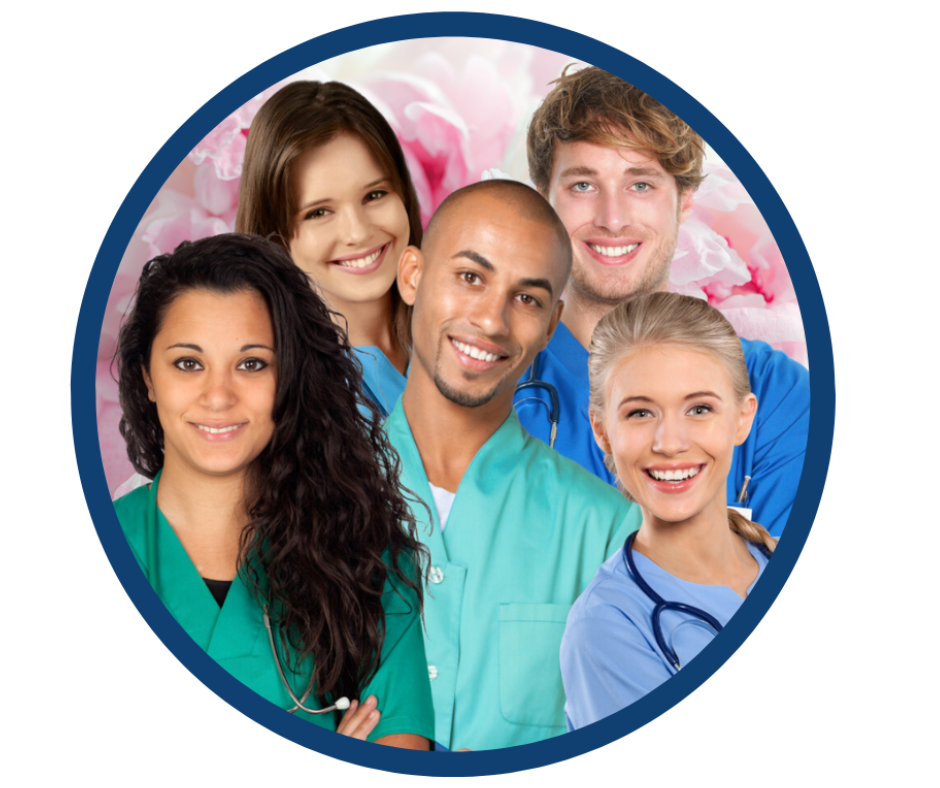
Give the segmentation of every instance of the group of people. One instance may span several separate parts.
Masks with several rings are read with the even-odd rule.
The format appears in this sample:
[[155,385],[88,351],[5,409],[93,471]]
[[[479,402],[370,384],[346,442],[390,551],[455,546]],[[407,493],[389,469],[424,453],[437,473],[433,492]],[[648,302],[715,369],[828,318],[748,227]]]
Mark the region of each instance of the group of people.
[[533,117],[528,132],[529,170],[535,188],[509,180],[486,180],[451,193],[422,231],[417,199],[398,140],[382,115],[354,90],[340,83],[292,82],[266,101],[249,130],[235,232],[185,244],[146,264],[117,348],[123,435],[142,484],[114,502],[119,521],[152,587],[188,634],[231,674],[276,705],[346,736],[412,749],[492,749],[534,742],[591,724],[655,689],[703,649],[740,606],[772,556],[798,486],[808,430],[808,373],[763,343],[739,339],[723,315],[702,300],[666,292],[678,233],[702,176],[703,142],[689,126],[646,93],[598,68],[564,72]]

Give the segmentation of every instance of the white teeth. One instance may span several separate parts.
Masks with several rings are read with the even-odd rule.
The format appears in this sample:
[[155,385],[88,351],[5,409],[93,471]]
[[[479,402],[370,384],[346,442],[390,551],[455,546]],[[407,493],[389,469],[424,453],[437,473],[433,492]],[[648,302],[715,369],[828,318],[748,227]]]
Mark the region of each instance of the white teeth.
[[364,257],[351,260],[338,261],[341,267],[361,268],[369,266],[376,261],[384,248],[384,247]]
[[693,477],[698,474],[701,469],[700,467],[696,467],[682,470],[673,470],[661,471],[649,469],[648,472],[653,478],[660,481],[681,482]]
[[237,429],[243,425],[234,425],[222,428],[215,428],[196,424],[197,428],[205,432],[212,434],[218,434],[225,433],[233,431]]
[[463,353],[475,359],[487,362],[493,362],[499,360],[501,356],[487,352],[473,346],[460,342],[456,340],[452,340],[453,344]]
[[634,244],[625,246],[609,247],[605,247],[593,244],[589,244],[590,248],[601,255],[609,257],[615,257],[625,255],[635,250],[639,246],[639,242]]

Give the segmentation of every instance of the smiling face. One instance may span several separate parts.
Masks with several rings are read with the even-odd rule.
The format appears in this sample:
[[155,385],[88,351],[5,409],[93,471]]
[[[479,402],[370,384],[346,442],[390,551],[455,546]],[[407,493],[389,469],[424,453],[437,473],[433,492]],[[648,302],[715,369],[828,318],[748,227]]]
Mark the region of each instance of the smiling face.
[[407,213],[401,197],[394,191],[390,173],[383,170],[359,137],[343,134],[304,154],[295,165],[296,204],[301,207],[294,219],[294,232],[288,248],[294,262],[314,279],[329,307],[343,314],[346,304],[360,304],[386,298],[395,280],[400,255],[409,243],[410,229]]
[[171,303],[152,345],[149,371],[144,373],[150,399],[156,403],[159,420],[164,433],[165,467],[185,467],[187,471],[219,477],[243,473],[270,441],[275,427],[272,417],[277,381],[272,323],[264,300],[255,292],[220,294],[199,290],[182,293]]
[[651,516],[663,522],[681,522],[702,515],[726,518],[726,484],[734,449],[747,438],[756,409],[756,397],[749,393],[741,403],[736,399],[731,377],[720,359],[706,353],[672,344],[638,348],[619,362],[610,373],[604,414],[590,413],[597,444],[614,459],[618,479],[630,496],[642,506],[646,520]]
[[427,240],[423,252],[410,247],[402,258],[399,285],[404,301],[414,304],[413,331],[415,362],[409,375],[432,381],[440,395],[463,407],[479,407],[494,400],[498,409],[509,409],[515,385],[538,351],[545,348],[561,313],[560,293],[564,286],[568,262],[554,232],[541,223],[521,217],[513,207],[484,193],[469,196],[440,220],[442,225]]
[[558,213],[570,235],[574,253],[574,262],[569,286],[586,300],[613,305],[633,294],[667,289],[669,269],[676,247],[679,224],[691,214],[693,191],[687,190],[680,195],[674,177],[666,172],[658,160],[647,151],[605,147],[586,142],[560,143],[556,141],[553,168],[546,197]]

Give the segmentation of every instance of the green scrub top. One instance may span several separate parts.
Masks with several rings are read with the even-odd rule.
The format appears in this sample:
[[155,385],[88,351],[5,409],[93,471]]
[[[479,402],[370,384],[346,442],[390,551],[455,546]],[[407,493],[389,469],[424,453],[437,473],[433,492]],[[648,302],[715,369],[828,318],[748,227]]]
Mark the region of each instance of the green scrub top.
[[476,455],[459,485],[445,529],[441,530],[426,474],[400,400],[384,426],[403,463],[401,483],[428,504],[432,518],[421,505],[412,506],[421,538],[430,550],[432,563],[425,605],[425,640],[434,706],[437,741],[448,748],[491,749],[531,743],[566,732],[559,650],[568,611],[604,561],[621,548],[628,534],[640,527],[642,512],[614,489],[524,431],[513,412]]
[[[279,676],[263,621],[263,612],[240,571],[220,608],[168,522],[156,505],[159,472],[149,488],[142,486],[114,502],[115,510],[136,559],[162,601],[191,638],[236,679],[284,710],[294,706]],[[414,592],[407,588],[395,589],[388,583],[383,598],[387,632],[377,673],[361,694],[361,699],[375,694],[383,717],[368,738],[372,741],[393,734],[413,733],[434,740],[433,712],[420,617]],[[296,674],[287,673],[285,658],[280,654],[281,663],[297,697],[302,696],[312,673],[312,659]],[[313,715],[298,711],[296,715],[334,731],[342,713]],[[312,693],[305,704],[312,709],[322,707]]]

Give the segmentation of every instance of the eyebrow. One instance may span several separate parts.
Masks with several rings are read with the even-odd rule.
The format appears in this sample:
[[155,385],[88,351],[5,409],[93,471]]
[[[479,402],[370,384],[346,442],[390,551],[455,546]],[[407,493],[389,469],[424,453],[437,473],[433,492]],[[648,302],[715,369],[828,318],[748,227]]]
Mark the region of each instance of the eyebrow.
[[475,262],[488,271],[495,272],[495,268],[491,262],[488,259],[476,252],[471,250],[462,250],[453,255],[451,259],[459,257],[465,257]]
[[[168,350],[176,348],[181,348],[193,350],[197,352],[204,352],[200,346],[190,343],[178,343],[165,348]],[[264,344],[247,344],[242,346],[239,352],[245,352],[252,349],[265,349],[274,352],[274,349]]]
[[[460,257],[466,257],[479,265],[488,271],[495,272],[495,268],[489,260],[473,250],[463,250],[453,255],[452,259]],[[546,290],[551,298],[553,295],[553,289],[548,279],[544,278],[525,278],[519,281],[520,286],[531,288],[540,288]]]
[[[694,392],[688,395],[683,399],[686,401],[702,397],[711,397],[721,401],[723,400],[719,395],[711,391],[704,391]],[[621,407],[625,404],[634,401],[648,403],[652,403],[655,401],[648,397],[640,395],[637,396],[625,397],[617,407]]]
[[[305,204],[298,211],[304,211],[321,204],[332,201],[335,198],[327,197]],[[373,188],[383,183],[391,181],[391,179],[384,176],[361,187],[363,191]]]
[[[624,169],[624,175],[654,178],[664,178],[663,174],[657,170],[649,167],[641,167],[635,166]],[[576,166],[563,170],[559,177],[564,178],[574,176],[593,176],[598,174],[598,170],[592,168],[581,166]]]

